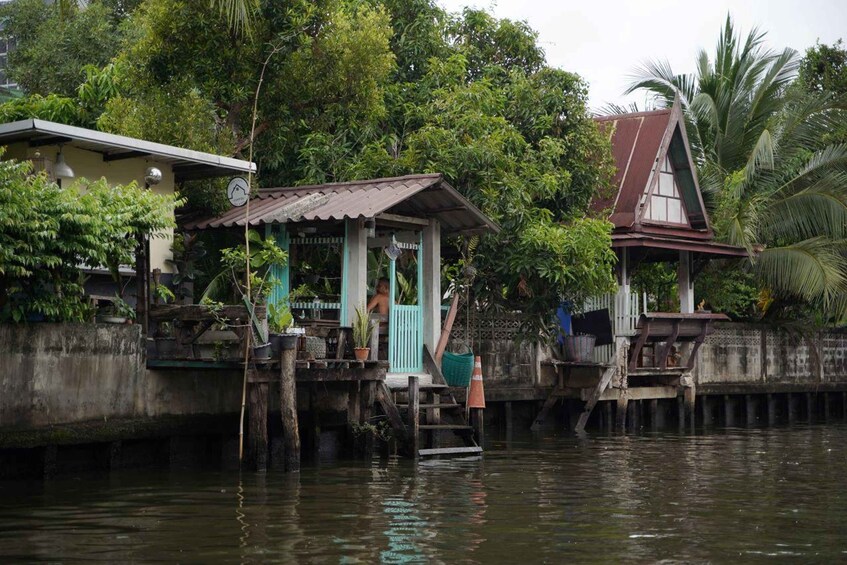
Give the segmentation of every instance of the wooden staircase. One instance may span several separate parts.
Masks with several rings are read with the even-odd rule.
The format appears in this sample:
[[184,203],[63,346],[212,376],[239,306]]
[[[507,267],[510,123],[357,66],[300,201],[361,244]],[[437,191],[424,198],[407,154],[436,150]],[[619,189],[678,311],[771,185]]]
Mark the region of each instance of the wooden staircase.
[[414,457],[467,456],[479,456],[483,450],[476,442],[473,427],[468,424],[464,406],[458,403],[429,352],[426,348],[424,353],[426,373],[410,375],[400,380],[395,374],[382,384],[376,396],[393,427],[397,435],[401,437],[408,453]]

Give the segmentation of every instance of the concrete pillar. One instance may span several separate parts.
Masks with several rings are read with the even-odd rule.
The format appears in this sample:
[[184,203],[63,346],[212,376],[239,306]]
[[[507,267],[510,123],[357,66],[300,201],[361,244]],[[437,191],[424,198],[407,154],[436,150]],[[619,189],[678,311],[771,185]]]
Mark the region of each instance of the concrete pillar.
[[434,219],[423,229],[423,274],[424,320],[424,343],[434,355],[441,331],[441,301],[442,297],[441,286],[441,236],[440,223]]
[[679,251],[678,275],[680,308],[681,313],[694,313],[694,294],[693,285],[692,260],[691,253],[687,251]]
[[364,309],[367,303],[367,232],[363,220],[355,219],[345,219],[346,250],[345,265],[348,271],[346,277],[347,286],[345,290],[347,301],[347,314],[346,325],[351,326],[355,318],[355,312],[357,307]]
[[695,409],[696,405],[696,390],[693,385],[684,389],[684,400],[686,416],[692,430],[696,427],[696,423]]
[[656,431],[659,429],[659,410],[658,399],[650,399],[649,404],[650,420],[651,430]]

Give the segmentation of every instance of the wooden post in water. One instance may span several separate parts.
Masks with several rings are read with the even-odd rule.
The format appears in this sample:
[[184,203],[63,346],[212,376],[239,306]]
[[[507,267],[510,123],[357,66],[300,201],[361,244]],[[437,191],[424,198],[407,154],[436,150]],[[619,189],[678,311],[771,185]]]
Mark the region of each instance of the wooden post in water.
[[734,403],[732,397],[729,395],[724,395],[724,422],[726,427],[735,427],[734,410]]
[[709,427],[713,425],[713,415],[712,408],[711,397],[707,395],[703,395],[701,398],[702,402],[701,403],[703,415],[703,423],[704,427]]
[[695,412],[696,398],[696,390],[693,385],[688,387],[684,388],[684,400],[686,417],[691,428],[694,429],[696,425],[696,416]]
[[484,442],[484,413],[483,409],[475,408],[470,409],[471,423],[474,433],[474,438],[478,445],[482,446]]
[[284,348],[281,353],[280,366],[280,404],[281,416],[284,434],[284,468],[286,472],[296,472],[300,470],[300,453],[301,447],[297,409],[297,402],[295,372],[296,342],[289,348]]
[[786,397],[787,411],[787,417],[789,425],[795,425],[797,418],[797,406],[796,399],[795,395],[791,393],[787,393]]
[[768,426],[774,426],[776,423],[776,400],[774,394],[768,392],[767,397],[768,421]]
[[506,431],[507,441],[511,441],[513,433],[513,407],[511,401],[504,402],[504,415]]
[[350,381],[348,391],[348,412],[347,416],[348,424],[348,438],[350,450],[354,456],[362,455],[364,442],[361,434],[357,435],[356,430],[356,426],[360,425],[364,422],[361,416],[361,408],[360,381]]
[[[376,399],[376,383],[373,381],[367,381],[362,383],[361,388],[360,401],[361,399],[360,410],[361,418],[362,422],[366,423],[370,422],[373,414],[373,409]],[[366,457],[372,457],[374,452],[375,444],[376,439],[373,434],[367,434],[361,447],[362,453]]]
[[823,392],[824,418],[824,422],[829,422],[831,418],[830,403],[829,392]]
[[676,398],[677,404],[677,422],[679,431],[684,431],[686,422],[685,417],[685,402],[683,396],[679,396]]
[[747,425],[750,426],[755,425],[757,418],[756,409],[756,405],[754,397],[750,394],[745,394],[745,412]]
[[419,417],[420,407],[419,384],[419,376],[409,376],[408,397],[409,408],[408,409],[408,422],[410,438],[410,444],[412,451],[413,457],[417,458],[419,451]]
[[649,415],[651,430],[653,431],[657,431],[659,427],[659,412],[658,399],[650,399],[649,403],[649,407],[650,417]]
[[815,419],[815,396],[811,393],[806,393],[806,416],[807,422],[812,423]]
[[628,397],[625,389],[617,400],[616,405],[616,415],[615,426],[618,432],[625,432],[626,428],[628,407]]
[[268,382],[259,382],[259,371],[251,369],[248,395],[249,403],[248,419],[249,449],[251,460],[257,471],[266,471],[268,462],[268,430],[267,426],[268,406]]

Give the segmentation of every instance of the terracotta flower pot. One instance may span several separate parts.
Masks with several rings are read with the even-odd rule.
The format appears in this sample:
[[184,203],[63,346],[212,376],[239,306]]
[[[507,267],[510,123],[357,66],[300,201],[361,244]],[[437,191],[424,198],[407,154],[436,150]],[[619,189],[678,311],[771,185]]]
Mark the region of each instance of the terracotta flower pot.
[[370,348],[360,348],[356,347],[358,348],[354,348],[354,353],[356,360],[360,361],[364,361],[368,360],[369,355],[370,351]]

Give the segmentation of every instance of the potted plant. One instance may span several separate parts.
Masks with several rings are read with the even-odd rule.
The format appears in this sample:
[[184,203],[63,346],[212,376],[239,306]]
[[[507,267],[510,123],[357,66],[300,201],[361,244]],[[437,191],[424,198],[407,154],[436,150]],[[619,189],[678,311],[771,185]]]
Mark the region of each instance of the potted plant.
[[357,307],[355,310],[355,318],[352,330],[353,335],[354,353],[357,360],[362,361],[367,360],[370,352],[370,343],[373,332],[373,324],[366,309]]
[[136,316],[136,312],[134,308],[121,298],[120,296],[116,295],[104,312],[97,316],[97,321],[102,323],[121,324],[131,324],[134,320]]
[[294,317],[286,301],[268,305],[269,340],[271,345],[271,352],[274,357],[278,356],[282,350],[296,349],[298,337],[303,334],[303,329],[294,327]]
[[[272,274],[273,268],[284,266],[287,261],[287,253],[272,239],[263,239],[255,230],[250,230],[247,236],[250,244],[249,261],[249,285],[246,273],[248,269],[248,254],[246,245],[221,250],[221,262],[224,268],[209,284],[200,303],[207,304],[214,303],[213,296],[222,297],[243,303],[247,308],[252,319],[256,307],[265,303],[268,295],[278,281]],[[268,360],[271,355],[271,346],[268,340],[268,331],[265,325],[247,322],[248,330],[252,332],[253,356],[255,360]]]

